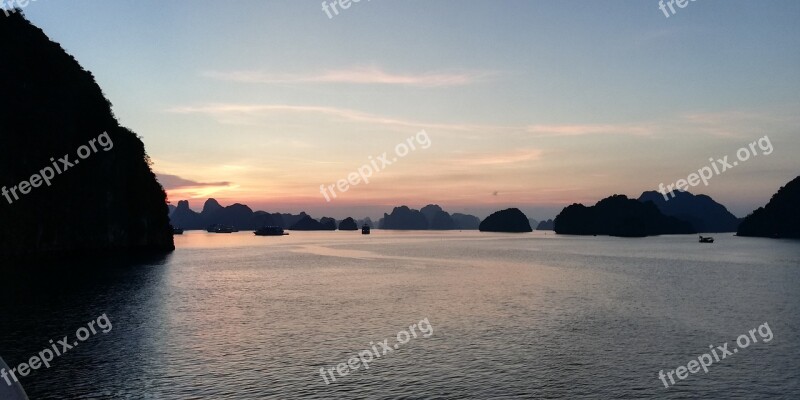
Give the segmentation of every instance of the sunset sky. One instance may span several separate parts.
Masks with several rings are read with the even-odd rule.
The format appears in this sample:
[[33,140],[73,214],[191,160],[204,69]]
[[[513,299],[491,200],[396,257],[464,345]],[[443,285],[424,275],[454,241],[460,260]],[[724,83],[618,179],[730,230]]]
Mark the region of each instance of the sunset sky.
[[[379,216],[401,203],[417,208],[433,202],[452,212],[470,212],[482,217],[500,208],[519,207],[534,219],[553,218],[563,206],[576,202],[592,203],[617,192],[631,196],[674,182],[726,155],[734,161],[738,149],[768,134],[774,152],[752,158],[689,191],[710,195],[741,217],[761,205],[782,185],[798,175],[800,145],[800,1],[696,0],[667,19],[655,0],[582,1],[415,1],[363,0],[330,19],[318,1],[140,1],[38,0],[25,7],[26,16],[95,75],[121,122],[141,136],[172,202],[189,198],[196,209],[210,196],[225,205],[240,202],[272,212],[308,212],[317,217]],[[319,185],[332,185],[384,153],[393,161],[396,146],[424,129],[431,143],[427,149],[419,147],[327,203]]]

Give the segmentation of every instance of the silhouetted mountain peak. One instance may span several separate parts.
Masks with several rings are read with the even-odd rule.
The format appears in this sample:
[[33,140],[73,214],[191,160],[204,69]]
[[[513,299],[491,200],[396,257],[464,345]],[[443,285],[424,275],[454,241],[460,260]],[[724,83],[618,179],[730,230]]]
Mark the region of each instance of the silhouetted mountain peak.
[[210,198],[205,201],[202,211],[202,214],[206,215],[210,215],[211,213],[215,212],[224,208],[218,201],[212,198]]

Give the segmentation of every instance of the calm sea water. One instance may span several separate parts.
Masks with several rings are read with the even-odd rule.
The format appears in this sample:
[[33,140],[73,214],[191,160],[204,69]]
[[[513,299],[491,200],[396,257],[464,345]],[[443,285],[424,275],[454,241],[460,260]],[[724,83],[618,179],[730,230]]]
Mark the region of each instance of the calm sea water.
[[[137,262],[108,261],[92,266],[59,265],[59,270],[1,277],[0,354],[10,365],[18,365],[67,335],[73,340],[77,330],[104,313],[114,326],[108,334],[98,333],[21,381],[32,399],[508,399],[536,398],[660,399],[715,398],[723,399],[800,398],[800,242],[718,236],[714,245],[700,245],[694,236],[673,236],[638,239],[557,236],[552,234],[483,234],[475,232],[374,232],[369,236],[346,232],[294,233],[285,237],[257,237],[248,232],[226,235],[191,232],[175,238],[178,249],[167,258]],[[755,343],[666,389],[657,375],[660,370],[670,371],[709,351],[709,345],[735,347],[734,339],[767,322],[773,335],[772,341]],[[397,343],[397,333],[426,318],[434,330],[428,338],[420,334],[392,352],[327,386],[320,374],[320,367],[331,368],[379,342]]]

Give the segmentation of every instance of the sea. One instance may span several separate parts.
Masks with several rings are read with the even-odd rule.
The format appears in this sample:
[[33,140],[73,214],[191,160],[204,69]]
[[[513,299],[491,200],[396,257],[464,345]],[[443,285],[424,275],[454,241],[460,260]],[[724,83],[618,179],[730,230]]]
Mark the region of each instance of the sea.
[[17,377],[31,399],[701,399],[799,399],[800,390],[800,241],[736,237],[732,233],[715,234],[715,244],[700,244],[694,234],[633,239],[567,236],[542,231],[523,234],[373,230],[371,236],[355,232],[295,232],[283,237],[259,237],[248,231],[222,235],[191,230],[175,238],[177,250],[167,256],[147,259],[111,259],[78,264],[65,262],[44,266],[10,265],[0,278],[0,356],[12,367],[48,363]]

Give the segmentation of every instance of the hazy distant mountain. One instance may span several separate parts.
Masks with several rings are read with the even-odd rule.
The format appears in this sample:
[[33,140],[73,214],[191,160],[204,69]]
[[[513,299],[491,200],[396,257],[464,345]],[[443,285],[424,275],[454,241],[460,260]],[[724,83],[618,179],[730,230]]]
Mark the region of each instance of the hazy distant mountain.
[[487,232],[511,232],[515,233],[524,232],[533,232],[528,219],[523,212],[516,208],[511,208],[505,210],[499,211],[492,214],[480,223],[479,230]]
[[643,203],[637,200],[629,199],[623,195],[615,195],[599,201],[596,205],[589,207],[579,204],[574,204],[563,209],[561,213],[556,217],[554,230],[560,234],[587,235],[605,235],[625,237],[640,237],[665,234],[687,234],[696,232],[690,223],[674,217],[668,217],[661,213],[654,203],[650,202]]
[[367,218],[357,220],[357,225],[360,227],[364,225],[365,224],[369,226],[370,228],[374,228],[376,227],[373,221],[368,217],[365,217]]
[[200,214],[190,209],[188,200],[180,200],[177,206],[170,216],[171,225],[178,228],[189,229],[203,229],[204,227],[201,219]]
[[451,230],[456,229],[456,225],[450,214],[446,212],[438,205],[428,205],[419,210],[425,216],[428,221],[428,229],[435,230]]
[[325,229],[326,230],[330,230],[335,231],[337,228],[337,223],[335,219],[334,218],[326,217],[321,217],[320,222]]
[[670,197],[668,202],[661,193],[654,191],[646,191],[638,198],[640,202],[652,201],[664,215],[673,216],[691,223],[697,232],[735,232],[739,224],[739,220],[722,205],[716,202],[710,197],[706,195],[694,195],[688,192],[675,191],[675,197]]
[[463,214],[450,214],[437,205],[428,205],[417,211],[406,206],[396,207],[391,214],[384,214],[384,216],[379,222],[380,229],[397,230],[444,230],[467,229],[477,229],[480,221],[477,217]]
[[352,217],[348,217],[343,220],[339,223],[338,228],[341,231],[351,231],[358,230],[359,226],[356,222]]
[[455,213],[451,216],[455,224],[455,229],[466,230],[478,230],[481,220],[477,217],[472,215],[457,213]]
[[785,238],[800,238],[800,175],[775,193],[766,206],[756,210],[745,218],[739,226],[737,236],[743,236]]
[[295,224],[308,214],[302,212],[298,215],[276,213],[272,214],[262,211],[254,211],[244,204],[233,204],[224,208],[219,202],[212,198],[207,200],[204,204],[202,212],[198,213],[190,209],[188,200],[179,201],[178,205],[170,215],[171,224],[176,227],[188,230],[203,230],[212,225],[230,226],[242,230],[255,230],[265,226],[279,226],[285,229]]
[[532,218],[528,218],[530,226],[535,230],[539,223],[538,221]]
[[385,214],[379,227],[380,229],[395,230],[427,230],[429,225],[427,218],[419,211],[413,210],[406,206],[402,206],[400,207],[395,207],[391,214]]
[[549,219],[545,221],[542,221],[537,225],[536,230],[551,231],[555,229],[555,224],[554,220],[550,219]]
[[329,230],[325,225],[307,215],[306,215],[296,223],[289,228],[290,230],[303,231],[314,231]]

